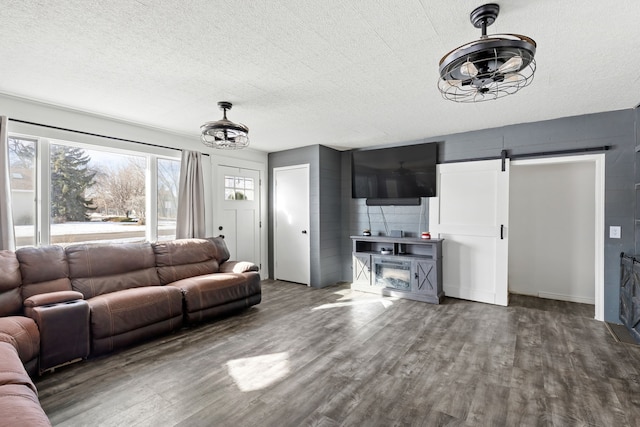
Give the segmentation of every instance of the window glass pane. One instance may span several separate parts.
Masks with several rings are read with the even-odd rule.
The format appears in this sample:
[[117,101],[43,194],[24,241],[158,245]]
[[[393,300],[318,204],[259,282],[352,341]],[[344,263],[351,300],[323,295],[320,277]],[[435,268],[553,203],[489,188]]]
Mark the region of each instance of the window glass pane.
[[176,224],[178,196],[178,189],[180,173],[180,161],[171,159],[158,159],[158,191],[157,195],[158,205],[158,209],[157,240],[171,240],[176,238]]
[[254,200],[254,180],[251,178],[241,177],[225,176],[225,200]]
[[32,140],[8,137],[9,155],[9,164],[12,211],[16,241],[16,247],[32,246],[36,244],[36,233],[35,229],[36,209],[35,199],[36,183],[36,156],[36,142]]
[[79,242],[102,241],[115,241],[132,242],[145,240],[145,213],[146,157],[118,154],[102,151],[85,149],[63,144],[52,144],[50,148],[51,188],[51,243],[64,245]]

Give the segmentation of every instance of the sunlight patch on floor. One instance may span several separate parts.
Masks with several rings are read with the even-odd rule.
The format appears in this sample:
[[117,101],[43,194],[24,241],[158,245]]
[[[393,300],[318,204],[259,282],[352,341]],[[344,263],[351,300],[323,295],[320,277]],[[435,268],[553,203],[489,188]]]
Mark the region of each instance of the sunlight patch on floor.
[[378,298],[374,299],[352,300],[325,304],[312,308],[312,311],[324,309],[327,309],[343,307],[349,307],[365,305],[374,304],[381,304],[385,309],[393,305],[393,301],[388,298]]
[[226,363],[229,374],[234,380],[239,389],[244,392],[259,390],[266,388],[285,378],[290,372],[288,352],[281,352],[253,357],[230,360]]

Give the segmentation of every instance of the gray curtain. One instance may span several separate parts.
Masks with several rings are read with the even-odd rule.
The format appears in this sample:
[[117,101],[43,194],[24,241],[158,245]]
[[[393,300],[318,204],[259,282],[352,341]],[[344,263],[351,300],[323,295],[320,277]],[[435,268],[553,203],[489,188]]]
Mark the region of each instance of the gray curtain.
[[180,176],[176,231],[176,238],[201,238],[205,237],[205,212],[203,175],[201,157],[201,153],[197,152],[184,150],[182,154]]
[[6,116],[0,116],[0,250],[15,250],[15,236],[13,223],[10,182],[9,160],[8,141],[8,132],[7,128],[8,120]]

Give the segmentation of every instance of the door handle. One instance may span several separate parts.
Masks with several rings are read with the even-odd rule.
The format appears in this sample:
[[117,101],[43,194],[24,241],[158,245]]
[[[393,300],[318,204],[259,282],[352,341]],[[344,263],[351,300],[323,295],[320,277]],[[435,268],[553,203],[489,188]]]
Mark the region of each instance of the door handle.
[[302,230],[302,234],[307,234],[307,230]]
[[501,224],[500,231],[500,239],[503,240],[504,240],[504,226],[505,225]]

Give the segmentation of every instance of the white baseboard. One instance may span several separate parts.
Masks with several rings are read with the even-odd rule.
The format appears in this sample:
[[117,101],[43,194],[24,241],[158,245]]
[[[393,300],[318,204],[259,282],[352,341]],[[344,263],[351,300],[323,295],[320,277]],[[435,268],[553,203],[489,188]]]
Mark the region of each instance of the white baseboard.
[[559,300],[594,305],[595,303],[595,298],[582,297],[578,296],[559,294],[544,292],[538,292],[538,297],[542,298]]

